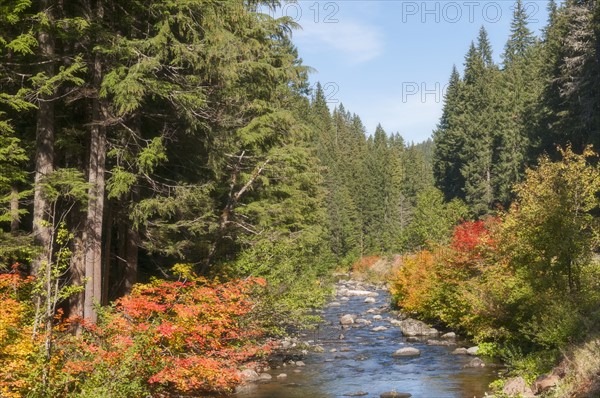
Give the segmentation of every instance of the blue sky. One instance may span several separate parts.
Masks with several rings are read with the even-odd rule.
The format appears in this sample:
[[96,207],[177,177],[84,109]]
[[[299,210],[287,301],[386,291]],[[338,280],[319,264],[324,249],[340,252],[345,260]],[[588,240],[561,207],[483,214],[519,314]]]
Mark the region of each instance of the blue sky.
[[[343,102],[346,109],[359,115],[371,134],[379,122],[388,133],[400,132],[407,141],[419,142],[428,138],[438,122],[443,104],[443,88],[447,83],[453,63],[462,71],[464,56],[471,41],[476,39],[480,26],[486,26],[493,48],[495,60],[501,62],[500,56],[509,33],[513,4],[511,0],[420,1],[394,0],[383,1],[355,0],[321,1],[302,0],[295,2],[284,3],[283,7],[275,12],[275,16],[288,15],[301,25],[302,29],[294,32],[293,39],[305,64],[317,70],[310,76],[313,83],[320,81],[325,88],[331,107]],[[547,1],[523,0],[529,15],[530,28],[537,33],[545,25],[547,17]]]

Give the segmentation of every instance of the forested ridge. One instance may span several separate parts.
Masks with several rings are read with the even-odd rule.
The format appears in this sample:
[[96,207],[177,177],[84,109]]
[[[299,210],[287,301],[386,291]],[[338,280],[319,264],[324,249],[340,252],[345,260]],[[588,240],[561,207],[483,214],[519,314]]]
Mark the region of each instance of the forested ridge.
[[[280,5],[275,1],[217,1],[11,0],[0,5],[0,299],[0,396],[162,396],[231,390],[240,380],[239,367],[265,357],[273,348],[267,337],[277,336],[325,302],[332,270],[349,268],[363,256],[401,254],[404,266],[389,281],[398,306],[457,330],[505,360],[530,382],[556,364],[567,347],[592,340],[598,331],[598,216],[600,180],[596,151],[600,143],[600,10],[596,0],[549,2],[549,23],[539,38],[529,30],[523,2],[517,0],[510,34],[497,65],[484,26],[467,51],[463,70],[452,68],[442,116],[431,140],[413,144],[379,126],[372,133],[341,104],[331,109],[321,86],[309,87],[309,73],[292,41],[296,24],[290,17],[272,18],[263,10]],[[587,364],[589,368],[573,370],[576,382],[560,391],[565,397],[577,394],[579,381],[592,388],[600,363]]]

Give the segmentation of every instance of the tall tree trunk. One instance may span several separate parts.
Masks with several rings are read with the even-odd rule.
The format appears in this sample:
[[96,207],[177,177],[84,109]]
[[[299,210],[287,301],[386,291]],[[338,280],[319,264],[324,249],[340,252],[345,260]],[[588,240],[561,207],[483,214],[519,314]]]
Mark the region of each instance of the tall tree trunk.
[[126,262],[124,272],[124,294],[130,294],[133,286],[137,282],[138,266],[138,256],[139,236],[138,232],[134,229],[129,219],[126,226],[125,258]]
[[112,241],[112,206],[110,201],[107,201],[105,205],[104,232],[104,244],[103,272],[102,299],[102,305],[108,305],[110,299],[109,295],[110,281],[110,267],[111,263]]
[[[52,173],[54,168],[54,110],[53,95],[42,94],[38,104],[37,117],[36,140],[35,170],[33,216],[33,234],[35,242],[41,247],[42,251],[39,256],[32,264],[32,274],[37,275],[42,261],[50,257],[47,251],[52,249],[51,236],[51,227],[48,223],[49,204],[42,194],[41,184],[44,177]],[[42,29],[38,35],[39,46],[41,53],[41,57],[45,62],[44,71],[49,78],[54,75],[54,64],[55,46],[54,39],[48,31]],[[40,0],[41,12],[45,13],[51,25],[53,20],[52,11],[53,2],[49,0]]]
[[[103,263],[102,258],[102,239],[104,212],[105,190],[106,130],[102,121],[103,117],[100,100],[98,96],[99,90],[102,80],[102,67],[99,54],[96,53],[93,66],[93,84],[96,89],[96,95],[92,100],[92,121],[90,129],[90,145],[88,173],[88,180],[90,187],[87,216],[83,235],[84,253],[85,275],[87,282],[85,287],[83,317],[92,322],[97,322],[97,312],[93,305],[102,303],[102,293],[103,289],[102,278]],[[96,5],[96,17],[102,20],[102,5],[99,0]]]
[[117,222],[117,237],[118,243],[116,260],[117,262],[116,282],[119,287],[116,292],[117,296],[126,295],[130,293],[133,286],[137,281],[138,267],[138,258],[139,236],[138,232],[134,229],[131,222],[126,215],[121,212],[125,209],[121,208],[120,218]]
[[12,186],[11,190],[10,209],[11,221],[10,228],[12,235],[17,235],[20,223],[19,208],[19,191],[16,186]]

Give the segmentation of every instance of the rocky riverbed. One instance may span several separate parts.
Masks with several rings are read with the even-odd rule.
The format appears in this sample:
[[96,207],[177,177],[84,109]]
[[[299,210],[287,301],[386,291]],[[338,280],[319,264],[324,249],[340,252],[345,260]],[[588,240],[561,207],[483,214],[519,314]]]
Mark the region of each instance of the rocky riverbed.
[[307,332],[298,337],[281,341],[282,348],[265,369],[245,370],[244,376],[248,382],[239,388],[234,397],[253,398],[314,398],[360,396],[371,397],[460,398],[484,396],[489,383],[496,378],[498,369],[495,365],[477,357],[477,348],[466,345],[452,332],[443,333],[417,320],[404,317],[401,313],[389,309],[390,297],[384,286],[348,280],[337,282],[335,297],[323,311],[322,315],[325,321],[317,330]]

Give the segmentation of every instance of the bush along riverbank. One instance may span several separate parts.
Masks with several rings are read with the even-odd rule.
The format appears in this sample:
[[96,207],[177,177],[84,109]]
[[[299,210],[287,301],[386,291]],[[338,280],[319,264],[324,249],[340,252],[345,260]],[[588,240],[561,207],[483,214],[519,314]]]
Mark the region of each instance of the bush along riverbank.
[[598,247],[598,218],[594,211],[599,205],[600,176],[598,168],[590,164],[591,150],[579,156],[567,148],[560,163],[543,157],[537,169],[528,171],[525,181],[516,187],[517,199],[509,211],[477,221],[467,221],[457,226],[448,242],[403,257],[401,266],[390,282],[395,304],[408,312],[417,314],[423,319],[439,322],[467,336],[506,363],[510,368],[509,378],[495,383],[500,396],[509,396],[542,394],[553,397],[598,396],[598,376],[600,369],[600,346],[597,338],[600,321],[600,263],[594,254]]
[[245,378],[240,369],[260,366],[280,344],[269,337],[265,319],[260,318],[261,298],[267,287],[264,279],[254,278],[218,283],[190,274],[177,280],[154,280],[149,283],[135,285],[132,293],[101,309],[97,323],[92,324],[80,319],[63,317],[60,311],[46,330],[36,330],[32,327],[35,310],[35,278],[22,276],[16,266],[13,273],[0,275],[0,357],[3,366],[0,370],[0,394],[3,398],[36,397],[136,397],[198,396],[208,392],[222,393],[231,391]]

